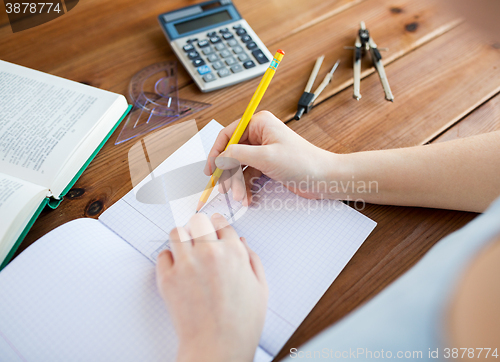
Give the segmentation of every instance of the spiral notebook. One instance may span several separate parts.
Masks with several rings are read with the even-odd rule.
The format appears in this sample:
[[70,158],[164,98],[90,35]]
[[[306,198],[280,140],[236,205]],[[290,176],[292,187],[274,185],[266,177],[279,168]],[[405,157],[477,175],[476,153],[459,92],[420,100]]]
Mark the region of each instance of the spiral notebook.
[[[19,256],[0,273],[0,353],[13,361],[64,361],[77,359],[98,361],[175,360],[177,341],[169,316],[156,290],[154,268],[157,252],[168,245],[168,234],[171,228],[188,220],[193,213],[199,194],[190,194],[193,187],[204,186],[203,163],[222,126],[213,120],[167,159],[129,193],[106,211],[98,220],[80,219],[67,223],[43,237]],[[271,361],[302,322],[377,224],[339,201],[305,200],[283,189],[280,184],[270,180],[260,200],[275,207],[250,207],[232,224],[239,234],[246,237],[248,244],[260,257],[264,265],[270,293],[265,325],[254,361],[258,362]],[[153,195],[152,191],[140,194],[158,176],[184,167],[184,173],[192,171],[192,181],[169,182],[161,195]],[[165,202],[147,202],[154,197]],[[278,204],[295,206],[279,209]],[[170,200],[173,190],[177,200]]]

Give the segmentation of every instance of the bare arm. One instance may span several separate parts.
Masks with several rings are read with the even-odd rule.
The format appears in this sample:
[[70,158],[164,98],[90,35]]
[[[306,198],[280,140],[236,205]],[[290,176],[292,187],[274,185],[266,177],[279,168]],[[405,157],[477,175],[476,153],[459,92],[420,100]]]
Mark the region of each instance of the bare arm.
[[[306,198],[330,198],[346,200],[362,200],[371,203],[451,209],[481,212],[500,194],[500,132],[493,132],[473,137],[435,144],[398,149],[362,152],[349,154],[336,154],[321,149],[311,144],[295,133],[269,112],[260,112],[253,117],[248,129],[243,136],[241,144],[231,146],[222,153],[237,123],[233,123],[221,132],[209,155],[210,160],[205,170],[208,175],[217,166],[223,169],[234,167],[234,161],[250,166],[245,172],[247,181],[261,172],[283,183],[292,191]],[[234,198],[244,198],[244,187],[232,185]]]
[[340,198],[362,198],[371,203],[451,209],[480,212],[484,211],[493,200],[500,195],[500,132],[493,132],[477,136],[429,145],[398,149],[365,152],[343,155],[331,154],[333,164],[341,164],[340,178],[338,171],[329,169],[328,180],[338,179],[360,181],[359,185],[371,182],[371,187],[363,192],[352,192],[352,187]]

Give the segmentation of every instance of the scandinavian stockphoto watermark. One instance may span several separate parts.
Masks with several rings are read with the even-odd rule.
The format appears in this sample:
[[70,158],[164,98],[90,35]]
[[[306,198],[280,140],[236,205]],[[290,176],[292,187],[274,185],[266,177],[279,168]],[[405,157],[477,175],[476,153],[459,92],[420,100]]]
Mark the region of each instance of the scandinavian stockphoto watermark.
[[[374,350],[366,348],[350,348],[347,350],[336,350],[328,348],[324,348],[320,350],[300,350],[297,348],[290,348],[290,357],[296,359],[340,359],[344,360],[351,359],[387,359],[391,358],[406,359],[424,359],[424,351],[391,351],[382,349],[378,350]],[[429,356],[425,358],[431,358],[431,351],[429,348]]]
[[[309,212],[320,210],[339,210],[341,207],[338,202],[332,202],[332,200],[340,200],[348,202],[356,210],[361,211],[365,209],[366,203],[363,196],[370,194],[376,194],[379,190],[377,181],[356,180],[354,176],[349,180],[344,180],[340,181],[334,180],[316,180],[314,176],[306,175],[300,181],[292,180],[283,181],[267,182],[258,192],[251,195],[250,204],[254,207],[266,210],[305,210]],[[250,180],[250,188],[259,181],[260,177],[255,177]]]
[[[207,163],[206,148],[197,128],[196,122],[193,120],[172,126],[148,136],[134,145],[129,152],[129,166],[136,202],[143,204],[160,204],[167,208],[167,214],[171,214],[176,226],[183,226],[194,213],[202,192],[206,188],[209,178],[203,173]],[[212,196],[200,211],[207,214],[217,212],[223,214],[231,223],[242,217],[249,208],[260,209],[268,212],[301,210],[311,214],[319,211],[338,210],[345,206],[337,200],[347,201],[354,209],[361,211],[365,209],[365,195],[379,193],[378,182],[373,180],[357,180],[354,176],[346,180],[326,180],[318,179],[313,175],[304,175],[283,180],[274,180],[272,176],[260,175],[250,178],[243,175],[252,170],[245,170],[236,159],[226,157],[222,160],[225,169],[217,184],[211,192]],[[215,158],[207,161],[211,169],[215,168]]]
[[[126,198],[129,205],[140,212],[145,212],[148,219],[160,229],[167,233],[175,227],[184,227],[197,211],[200,198],[210,179],[205,173],[207,168],[213,171],[215,167],[215,159],[206,160],[211,143],[206,141],[198,130],[195,119],[170,126],[147,136],[137,142],[130,148],[128,156],[130,174],[133,190]],[[282,181],[273,179],[273,175],[261,175],[250,177],[245,175],[257,175],[256,170],[246,169],[235,159],[224,158],[224,172],[199,212],[210,217],[215,213],[221,214],[232,224],[242,218],[250,211],[262,211],[261,217],[271,217],[273,213],[301,211],[305,217],[313,218],[318,213],[339,211],[347,206],[341,201],[348,201],[350,206],[359,211],[366,208],[365,195],[378,193],[379,187],[376,181],[359,180],[354,177],[348,179],[326,181],[307,175]],[[155,237],[149,242],[166,244],[166,240]]]
[[487,358],[498,359],[498,348],[441,348],[437,347],[424,350],[400,350],[394,351],[381,349],[377,350],[366,348],[351,348],[344,350],[336,350],[329,348],[324,348],[320,350],[303,350],[296,348],[290,348],[290,357],[294,359],[340,359],[344,360],[351,359],[360,359],[364,360],[371,359],[410,359],[414,360],[419,359],[438,359],[442,358],[447,359],[466,359]]

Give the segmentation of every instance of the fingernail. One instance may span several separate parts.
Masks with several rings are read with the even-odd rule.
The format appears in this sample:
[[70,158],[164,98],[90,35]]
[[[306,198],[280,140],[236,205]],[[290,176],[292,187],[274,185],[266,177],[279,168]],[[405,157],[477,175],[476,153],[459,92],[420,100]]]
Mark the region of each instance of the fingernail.
[[212,218],[217,219],[222,219],[223,217],[222,215],[218,213],[214,213],[212,216]]
[[225,162],[223,157],[220,156],[215,159],[215,163],[218,168],[223,169],[225,166]]

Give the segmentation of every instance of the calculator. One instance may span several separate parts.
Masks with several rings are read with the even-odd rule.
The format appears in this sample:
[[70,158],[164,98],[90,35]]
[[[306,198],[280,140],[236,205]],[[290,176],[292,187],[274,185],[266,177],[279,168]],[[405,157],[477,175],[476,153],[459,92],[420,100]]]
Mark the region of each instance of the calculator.
[[207,92],[226,87],[262,75],[266,71],[273,56],[249,25],[241,16],[230,0],[216,0],[201,3],[159,15],[158,20],[174,52],[202,92]]

